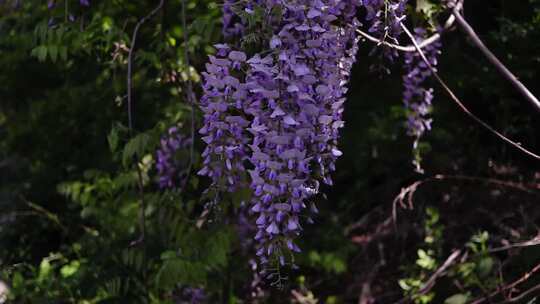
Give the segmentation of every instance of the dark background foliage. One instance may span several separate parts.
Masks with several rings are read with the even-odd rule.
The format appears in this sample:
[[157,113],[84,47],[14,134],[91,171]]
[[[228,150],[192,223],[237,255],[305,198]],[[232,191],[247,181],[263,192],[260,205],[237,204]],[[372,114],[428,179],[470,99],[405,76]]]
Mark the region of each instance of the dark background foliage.
[[[201,216],[208,198],[202,193],[208,182],[192,174],[184,190],[159,191],[154,166],[159,139],[171,125],[189,135],[191,106],[184,98],[185,79],[192,79],[199,95],[198,73],[189,73],[183,58],[184,48],[188,48],[193,69],[201,72],[212,45],[221,40],[220,6],[214,1],[187,1],[188,42],[183,40],[181,1],[166,1],[162,9],[140,29],[134,60],[134,136],[127,131],[126,88],[127,51],[136,22],[155,7],[152,1],[92,1],[90,7],[80,6],[78,1],[57,1],[57,7],[48,10],[45,1],[0,1],[0,280],[10,287],[8,303],[189,303],[198,299],[193,293],[204,290],[204,303],[317,303],[391,303],[406,298],[415,303],[466,303],[486,296],[515,281],[540,263],[538,245],[499,250],[494,249],[538,238],[540,230],[540,163],[499,140],[464,114],[435,84],[434,128],[421,142],[423,174],[415,173],[411,160],[412,139],[405,135],[401,93],[401,65],[393,65],[389,76],[369,71],[379,60],[368,55],[374,45],[362,41],[350,88],[340,146],[344,153],[338,163],[334,185],[316,200],[321,212],[314,225],[307,225],[301,243],[304,252],[296,256],[300,269],[287,272],[288,279],[282,291],[268,286],[261,299],[252,298],[250,287],[252,276],[248,261],[253,254],[236,231],[239,204],[247,193],[220,196],[219,207]],[[540,117],[490,65],[458,29],[445,34],[439,72],[472,111],[502,133],[534,151],[540,151]],[[465,16],[491,49],[538,97],[540,93],[540,1],[470,0],[465,3]],[[139,221],[140,196],[137,187],[136,162],[143,172],[146,234],[142,243]],[[410,209],[397,205],[395,224],[392,220],[393,200],[399,193],[417,181],[425,181],[413,190]],[[460,256],[427,292],[424,285],[455,250],[460,250]],[[540,271],[518,286],[521,293],[540,284]],[[500,292],[490,299],[494,304],[520,293]],[[522,303],[535,303],[539,290],[522,298]],[[440,2],[417,1],[416,5],[439,8]],[[199,170],[199,158],[195,157],[194,171]],[[201,151],[201,141],[196,139],[196,151]],[[197,110],[195,123],[200,126],[200,114]]]

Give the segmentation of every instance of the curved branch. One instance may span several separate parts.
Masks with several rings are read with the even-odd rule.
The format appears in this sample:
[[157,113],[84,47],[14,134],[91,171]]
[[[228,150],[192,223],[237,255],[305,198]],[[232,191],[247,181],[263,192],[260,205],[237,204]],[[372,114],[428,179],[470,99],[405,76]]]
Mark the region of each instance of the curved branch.
[[[138,32],[140,28],[147,20],[151,18],[160,10],[164,3],[164,0],[160,0],[158,6],[152,10],[149,14],[140,19],[136,25],[133,32],[128,55],[127,80],[127,97],[128,123],[129,137],[132,138],[133,132],[132,95],[132,71],[134,51]],[[138,161],[136,162],[137,182],[141,203],[139,212],[140,232],[141,234],[139,238],[131,243],[130,246],[134,246],[142,242],[144,246],[145,232],[146,234],[145,212],[146,206],[144,198],[144,188],[142,174]]]
[[[483,303],[490,300],[490,299],[503,292],[509,290],[511,290],[520,284],[526,281],[534,274],[539,271],[540,271],[540,264],[538,264],[532,269],[517,280],[510,284],[497,289],[488,295],[484,297],[476,299],[470,303],[473,304],[478,304]],[[521,296],[525,296],[528,292],[532,290],[535,290],[539,287],[537,286],[523,293],[526,294]],[[509,302],[502,302],[505,303],[511,303]]]
[[490,62],[530,103],[534,106],[536,110],[540,112],[540,102],[530,91],[523,83],[519,81],[517,77],[490,51],[475,32],[474,30],[467,22],[460,13],[460,9],[457,5],[452,8],[452,13],[456,20],[458,24],[462,29],[471,39],[474,45],[479,48],[484,55]]
[[[416,48],[412,45],[404,46],[399,45],[388,42],[374,37],[366,33],[359,29],[355,30],[363,37],[372,42],[392,48],[399,51],[406,52],[416,52]],[[424,48],[427,46],[440,39],[441,36],[440,33],[437,33],[427,39],[422,41],[423,42],[419,44],[420,48]]]
[[188,29],[186,23],[186,5],[185,0],[182,0],[182,11],[181,9],[183,31],[184,45],[184,59],[187,71],[187,79],[186,83],[187,87],[186,97],[191,106],[191,118],[190,135],[191,139],[190,152],[189,162],[187,170],[186,176],[182,184],[182,189],[184,190],[186,186],[190,176],[192,170],[194,159],[195,132],[195,101],[194,94],[192,86],[191,77],[191,71],[189,55],[189,42]]
[[[496,303],[497,304],[515,303],[525,299],[527,296],[532,295],[537,295],[536,291],[540,291],[540,284],[537,285],[529,289],[517,296],[506,300],[505,301]],[[534,292],[535,294],[532,293]],[[527,302],[530,303],[532,302]]]
[[399,23],[401,27],[409,37],[417,50],[422,59],[426,64],[436,79],[449,95],[454,102],[469,116],[478,123],[501,139],[511,145],[520,150],[526,154],[540,161],[540,156],[523,147],[519,143],[515,142],[508,138],[472,113],[459,99],[455,94],[442,79],[439,75],[436,70],[427,59],[424,53],[416,41],[414,37],[408,29],[403,23]]
[[131,133],[133,129],[132,100],[132,72],[133,58],[136,41],[139,29],[145,22],[151,18],[160,10],[164,3],[164,0],[160,0],[160,1],[157,7],[153,9],[150,13],[139,20],[134,29],[132,36],[131,43],[128,55],[128,60],[127,83],[127,93],[128,115],[128,127]]
[[421,295],[425,295],[426,294],[433,288],[435,284],[437,279],[451,266],[453,265],[453,264],[457,259],[457,258],[461,256],[461,250],[454,250],[450,256],[446,259],[442,266],[439,267],[432,275],[419,291],[418,293]]
[[[384,45],[391,48],[404,52],[416,52],[416,46],[412,45],[403,46],[395,44],[379,39],[368,34],[359,29],[355,30],[362,36],[368,40],[375,43],[379,45]],[[423,49],[429,45],[441,39],[441,32],[437,33],[422,41],[419,45],[420,48]],[[454,15],[450,15],[450,16],[445,23],[444,28],[443,26],[443,31],[449,30],[454,24],[456,19]],[[462,9],[462,0],[455,4],[455,8]]]
[[527,247],[536,246],[540,245],[540,235],[538,235],[538,236],[528,241],[517,243],[511,244],[501,247],[494,248],[489,250],[490,253],[504,251],[516,248],[522,248]]

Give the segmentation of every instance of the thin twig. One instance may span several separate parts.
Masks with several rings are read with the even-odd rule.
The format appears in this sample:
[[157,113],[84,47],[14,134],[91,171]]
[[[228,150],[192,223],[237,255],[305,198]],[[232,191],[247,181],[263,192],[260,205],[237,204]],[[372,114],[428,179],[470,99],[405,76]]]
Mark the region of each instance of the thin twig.
[[455,250],[438,269],[437,269],[423,286],[418,293],[421,295],[423,295],[427,293],[432,289],[435,284],[436,280],[454,263],[461,254],[461,250]]
[[[540,284],[537,285],[523,292],[519,295],[515,297],[510,298],[504,301],[496,303],[497,304],[515,303],[522,300],[526,297],[530,295],[533,295],[533,292],[540,291]],[[537,293],[534,294],[538,295]]]
[[[403,46],[385,41],[384,39],[380,39],[372,36],[365,32],[359,29],[355,30],[362,36],[368,40],[375,43],[379,45],[383,45],[403,52],[416,52],[416,46],[412,45]],[[423,40],[418,46],[422,49],[441,39],[441,32],[436,33],[428,38]],[[443,28],[443,31],[449,30],[454,25],[455,19],[454,15],[450,15],[445,24]],[[462,7],[462,1],[459,1],[456,5],[457,9]]]
[[455,16],[457,23],[462,29],[471,39],[474,45],[479,48],[484,55],[497,70],[520,92],[533,106],[536,110],[540,112],[540,102],[530,91],[493,53],[489,50],[466,20],[463,17],[460,13],[460,8],[456,6],[452,9],[453,16]]
[[539,194],[539,192],[533,190],[520,183],[510,181],[506,181],[490,178],[475,177],[458,175],[448,175],[439,174],[417,181],[406,187],[401,189],[400,193],[394,198],[392,210],[392,217],[396,226],[397,221],[397,205],[399,204],[402,208],[412,210],[414,206],[413,201],[413,197],[419,186],[420,186],[428,182],[452,180],[474,182],[479,182],[508,188],[532,194]]
[[540,264],[538,264],[532,269],[517,280],[512,283],[497,289],[488,295],[484,297],[476,299],[472,302],[469,304],[479,304],[489,300],[495,296],[505,291],[510,290],[514,288],[518,285],[526,281],[534,274],[539,271],[540,271]]
[[532,194],[537,194],[540,192],[535,191],[528,187],[522,184],[511,181],[507,181],[491,178],[476,177],[472,176],[456,175],[448,175],[438,174],[433,177],[434,180],[457,180],[464,181],[477,182],[495,185],[504,187]]
[[[378,45],[383,45],[394,49],[399,51],[406,52],[416,52],[416,50],[414,46],[403,46],[385,41],[381,39],[374,37],[363,31],[359,29],[355,31],[368,40],[377,44]],[[428,43],[429,44],[439,39],[440,38],[440,34],[438,33],[429,38],[438,37],[434,39],[434,40]],[[425,47],[424,43],[427,43],[427,40],[424,40],[420,46],[421,48]]]
[[538,235],[538,236],[528,241],[510,244],[505,246],[494,248],[489,250],[490,253],[498,252],[516,248],[522,248],[527,247],[536,246],[540,245],[540,235]]
[[375,214],[373,213],[381,212],[382,210],[383,205],[378,205],[378,206],[369,211],[359,219],[359,220],[352,224],[345,227],[344,231],[344,235],[346,236],[350,235],[352,231],[356,230],[363,227],[367,225],[369,221],[371,215]]
[[[132,74],[133,58],[136,42],[138,32],[140,28],[146,21],[154,16],[161,8],[163,6],[164,0],[160,0],[159,5],[147,15],[139,20],[135,27],[132,35],[131,44],[129,51],[128,58],[127,85],[127,96],[128,118],[129,137],[133,138],[133,120],[132,105],[133,101],[132,94]],[[134,241],[129,245],[133,246],[144,241],[146,230],[145,215],[146,203],[145,205],[143,182],[141,169],[138,161],[136,161],[137,181],[140,199],[141,201],[139,218],[141,234],[138,240]]]
[[408,29],[403,23],[399,23],[401,27],[409,37],[417,50],[419,54],[430,70],[436,79],[449,95],[454,102],[469,116],[478,123],[501,139],[506,142],[530,156],[540,161],[540,156],[534,153],[523,147],[518,143],[511,140],[499,132],[472,113],[460,100],[442,79],[439,75],[436,70],[427,59],[424,53],[416,41],[414,37]]
[[[28,207],[32,209],[35,215],[42,216],[57,225],[64,232],[68,231],[68,228],[64,225],[62,223],[58,215],[37,204],[33,203],[29,201],[23,196],[21,194],[20,198],[25,202]],[[31,215],[31,211],[29,212],[24,212],[24,211],[20,213],[23,215]]]
[[191,106],[191,127],[190,134],[191,138],[190,155],[189,163],[187,169],[186,176],[183,182],[182,189],[185,189],[190,176],[194,160],[195,131],[195,103],[193,90],[191,80],[191,70],[188,46],[189,48],[189,42],[188,29],[186,23],[186,19],[185,0],[182,0],[182,21],[184,41],[184,59],[187,71],[187,77],[186,84],[187,88],[186,97]]
[[[436,280],[454,263],[461,254],[461,250],[455,250],[447,259],[432,275],[419,291],[418,291],[417,295],[423,295],[427,293],[432,289],[435,284]],[[400,300],[393,303],[396,304],[411,303],[412,300],[410,296],[406,296]]]

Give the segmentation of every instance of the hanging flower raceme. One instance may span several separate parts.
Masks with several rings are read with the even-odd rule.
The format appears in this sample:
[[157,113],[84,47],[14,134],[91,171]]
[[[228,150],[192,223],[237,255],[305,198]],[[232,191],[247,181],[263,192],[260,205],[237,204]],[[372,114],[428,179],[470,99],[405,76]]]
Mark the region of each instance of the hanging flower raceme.
[[[335,170],[335,161],[341,154],[337,147],[339,129],[343,126],[342,115],[346,86],[357,49],[356,29],[359,23],[355,18],[358,1],[318,0],[300,0],[295,2],[274,0],[261,1],[246,1],[245,12],[264,11],[263,20],[270,20],[273,31],[270,37],[266,37],[266,50],[247,59],[244,53],[231,50],[227,45],[218,45],[217,57],[211,57],[205,74],[204,93],[202,101],[205,123],[201,131],[207,146],[203,154],[205,167],[198,173],[211,177],[215,186],[231,191],[239,184],[246,160],[250,165],[247,171],[253,195],[251,210],[255,214],[257,231],[255,238],[258,256],[261,264],[283,265],[292,262],[291,253],[300,251],[294,240],[301,234],[303,216],[310,222],[310,214],[318,211],[311,201],[318,192],[320,183],[332,185],[331,172]],[[278,20],[271,13],[276,11],[281,14]]]
[[[404,90],[403,95],[403,102],[407,110],[407,121],[406,125],[408,135],[415,137],[415,149],[419,140],[426,131],[431,129],[431,118],[429,118],[429,114],[433,97],[433,88],[426,88],[426,81],[432,74],[431,70],[421,57],[417,52],[409,52],[405,54],[404,61],[405,74],[403,77]],[[440,53],[441,42],[436,41],[423,48],[423,52],[430,63],[433,67],[437,66],[437,59]],[[421,28],[415,28],[415,38],[419,44],[425,39],[426,31]]]
[[[342,114],[350,72],[356,57],[358,38],[356,33],[360,23],[356,18],[357,8],[365,8],[365,23],[373,35],[385,41],[398,43],[407,0],[225,0],[223,7],[223,35],[232,43],[216,45],[217,53],[206,66],[201,103],[205,123],[200,132],[206,145],[203,155],[203,167],[198,174],[211,177],[213,188],[219,191],[232,191],[249,185],[252,191],[249,211],[255,222],[254,244],[259,261],[256,270],[262,272],[284,265],[294,266],[293,253],[301,251],[295,242],[302,231],[302,226],[318,210],[312,202],[322,184],[332,185],[331,173],[335,170],[335,162],[342,153],[338,148],[339,129],[343,127]],[[411,109],[409,133],[418,137],[429,127],[428,110],[431,99],[431,90],[423,89],[422,85],[429,73],[415,54],[411,53],[405,58],[407,71],[405,82],[404,103]],[[425,50],[435,66],[438,45],[434,44]],[[392,62],[398,55],[393,49],[384,47],[381,54]]]
[[246,171],[243,163],[247,156],[247,146],[249,139],[245,131],[250,122],[243,115],[244,102],[247,92],[245,86],[234,74],[240,74],[240,67],[246,62],[246,56],[243,52],[233,51],[226,45],[217,45],[218,51],[217,56],[210,56],[210,62],[206,66],[206,70],[203,74],[204,78],[204,94],[201,100],[201,107],[204,113],[204,126],[200,131],[207,146],[203,153],[203,168],[199,171],[200,175],[211,177],[213,186],[228,191],[234,191],[241,184],[241,177]]
[[188,150],[191,144],[192,140],[182,135],[179,131],[177,127],[173,127],[168,130],[167,135],[161,138],[160,147],[156,153],[157,158],[156,163],[156,168],[158,172],[159,180],[159,185],[161,189],[173,189],[179,186],[186,175]]
[[200,304],[205,303],[207,303],[207,295],[204,289],[195,287],[185,286],[182,290],[180,295],[176,297],[179,301],[176,303]]
[[247,1],[229,0],[224,0],[222,8],[222,21],[223,25],[222,29],[222,33],[225,39],[230,40],[241,38],[246,32],[249,23],[247,19],[253,16],[256,7],[265,10],[272,7],[274,1],[264,0],[251,0]]
[[222,31],[224,38],[231,38],[241,36],[245,28],[240,19],[235,12],[235,10],[239,4],[238,0],[225,0],[223,4],[222,11],[222,20],[223,24]]
[[[269,44],[272,54],[263,58],[256,56],[248,61],[252,72],[248,77],[250,92],[256,93],[247,111],[255,117],[250,129],[254,137],[251,160],[255,168],[250,172],[254,197],[252,210],[258,215],[256,223],[259,230],[255,238],[258,242],[258,255],[264,265],[274,256],[282,264],[286,263],[284,250],[296,252],[300,250],[294,241],[302,229],[300,219],[308,202],[319,190],[320,181],[332,185],[330,174],[335,168],[335,160],[342,154],[337,148],[338,131],[343,125],[341,117],[347,80],[356,49],[354,27],[337,25],[335,21],[342,17],[344,8],[351,17],[350,10],[354,5],[348,6],[339,1],[300,1],[295,5],[282,3],[283,25],[271,39]],[[311,211],[316,212],[315,206],[311,204]]]
[[[52,9],[55,8],[57,0],[48,0],[47,5],[48,9]],[[79,4],[82,6],[89,7],[90,5],[90,0],[79,0]]]
[[[408,0],[360,0],[365,10],[365,17],[366,23],[369,27],[368,31],[373,35],[382,41],[398,44],[398,38],[403,32],[401,28],[400,23],[404,21],[405,17],[406,5]],[[399,55],[396,50],[382,44],[374,48],[372,52],[380,52],[381,55],[390,62],[393,62]]]

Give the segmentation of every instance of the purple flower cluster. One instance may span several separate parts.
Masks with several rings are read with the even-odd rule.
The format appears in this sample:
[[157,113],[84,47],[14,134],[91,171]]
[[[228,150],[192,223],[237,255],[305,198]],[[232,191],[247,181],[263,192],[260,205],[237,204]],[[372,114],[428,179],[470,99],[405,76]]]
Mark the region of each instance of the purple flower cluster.
[[[320,182],[332,185],[330,173],[335,170],[335,161],[342,153],[337,149],[338,131],[343,125],[341,118],[349,74],[355,58],[357,48],[355,31],[358,25],[355,14],[358,1],[322,0],[299,0],[294,2],[282,0],[267,0],[263,5],[267,11],[278,5],[282,20],[271,25],[275,32],[267,40],[269,50],[255,54],[248,59],[245,53],[233,50],[228,45],[217,45],[218,51],[217,56],[211,56],[204,75],[204,95],[201,102],[205,123],[200,132],[208,147],[203,151],[204,166],[199,174],[211,177],[214,186],[231,191],[241,185],[241,175],[247,171],[253,195],[251,210],[255,214],[257,231],[255,237],[257,252],[261,263],[286,264],[285,253],[301,251],[294,241],[302,230],[300,218],[307,208],[306,204],[319,190]],[[310,205],[311,214],[317,212],[316,206]]]
[[[246,79],[253,95],[246,111],[254,117],[250,130],[253,137],[250,160],[255,168],[249,171],[254,195],[252,211],[258,215],[256,222],[258,231],[255,237],[258,243],[257,254],[264,265],[270,257],[278,257],[281,265],[285,263],[283,248],[296,252],[301,251],[293,241],[300,233],[302,229],[299,217],[306,207],[306,202],[318,193],[320,181],[332,185],[330,174],[335,168],[335,161],[341,154],[337,147],[338,131],[343,125],[341,117],[348,74],[354,58],[354,33],[349,25],[340,26],[335,23],[345,10],[348,14],[354,6],[344,1],[298,1],[296,6],[285,2],[281,4],[283,17],[281,27],[270,40],[269,46],[273,53],[266,57],[255,56],[248,61],[252,72]],[[311,211],[316,213],[316,208],[312,203]]]
[[224,37],[229,40],[241,37],[246,34],[248,26],[247,16],[253,16],[256,7],[267,12],[273,7],[273,1],[269,0],[249,0],[245,1],[231,0],[224,0],[222,10],[223,18],[222,16],[223,27],[222,32]]
[[[404,90],[403,95],[403,103],[408,111],[407,116],[407,124],[406,124],[408,135],[415,137],[415,148],[420,138],[426,131],[431,129],[431,124],[432,120],[428,117],[433,97],[433,88],[425,88],[425,83],[432,73],[428,66],[417,52],[405,53],[404,62],[405,74],[403,77]],[[438,64],[437,59],[440,53],[441,43],[437,41],[426,46],[423,51],[431,65],[434,67]],[[415,28],[415,38],[419,44],[425,39],[426,31],[421,28]]]
[[187,151],[191,144],[191,139],[184,137],[175,126],[168,130],[168,134],[161,139],[160,143],[160,147],[157,151],[156,170],[157,168],[159,179],[159,185],[161,189],[174,189],[180,184],[186,173],[187,162],[186,161]]
[[245,53],[231,50],[227,45],[216,45],[218,52],[216,56],[210,56],[210,63],[206,63],[206,70],[203,74],[205,80],[203,86],[204,94],[201,100],[201,105],[204,115],[204,126],[199,132],[204,135],[202,139],[207,145],[202,155],[204,167],[199,171],[199,175],[211,177],[213,186],[229,191],[234,191],[241,183],[241,178],[245,171],[244,162],[247,158],[247,145],[249,140],[246,136],[246,129],[250,124],[244,112],[245,102],[248,94],[247,85],[240,80],[241,72],[240,68],[246,64],[247,57]]
[[[53,9],[56,5],[56,0],[49,0],[47,4],[48,8],[49,9]],[[90,0],[79,0],[79,4],[82,6],[90,7]]]
[[240,36],[244,32],[244,28],[243,24],[239,21],[239,17],[235,14],[234,10],[239,0],[225,0],[223,4],[222,10],[223,18],[222,16],[223,28],[222,32],[225,38],[231,38]]
[[10,5],[11,7],[11,9],[16,10],[20,9],[22,4],[22,0],[11,0],[13,1],[0,0],[0,6],[6,6]]
[[200,288],[190,287],[189,286],[183,288],[181,296],[178,303],[193,304],[199,304],[206,303],[207,299],[207,296],[204,289]]
[[[56,8],[57,2],[56,0],[48,0],[47,5],[47,9],[52,10]],[[88,7],[90,6],[90,0],[79,0],[79,3],[81,6]],[[55,19],[56,18],[51,17],[48,22],[48,27],[52,27],[56,26]],[[68,19],[70,22],[74,22],[77,18],[71,13],[68,14]]]
[[[369,32],[382,41],[387,41],[391,43],[398,44],[398,38],[402,33],[400,23],[404,21],[406,9],[407,0],[360,0],[366,11],[365,20],[369,27]],[[399,56],[398,52],[394,49],[382,45],[373,49],[373,52],[380,50],[383,57],[391,62]]]
[[[256,225],[250,220],[249,215],[250,214],[248,205],[243,202],[238,210],[236,226],[236,230],[241,246],[241,250],[244,255],[251,255],[253,251],[253,243],[254,245],[253,235],[257,229]],[[259,266],[255,258],[249,258],[248,264],[252,272],[252,277],[245,289],[249,291],[249,296],[252,303],[257,303],[258,300],[261,300],[268,295],[262,286],[264,281],[258,270]]]
[[250,293],[249,291],[249,296],[253,303],[258,303],[258,300],[262,300],[268,295],[266,291],[263,287],[264,279],[260,273],[259,269],[259,265],[258,265],[256,260],[252,258],[253,259],[249,259],[248,263],[251,269],[252,273],[252,278],[249,287]]

